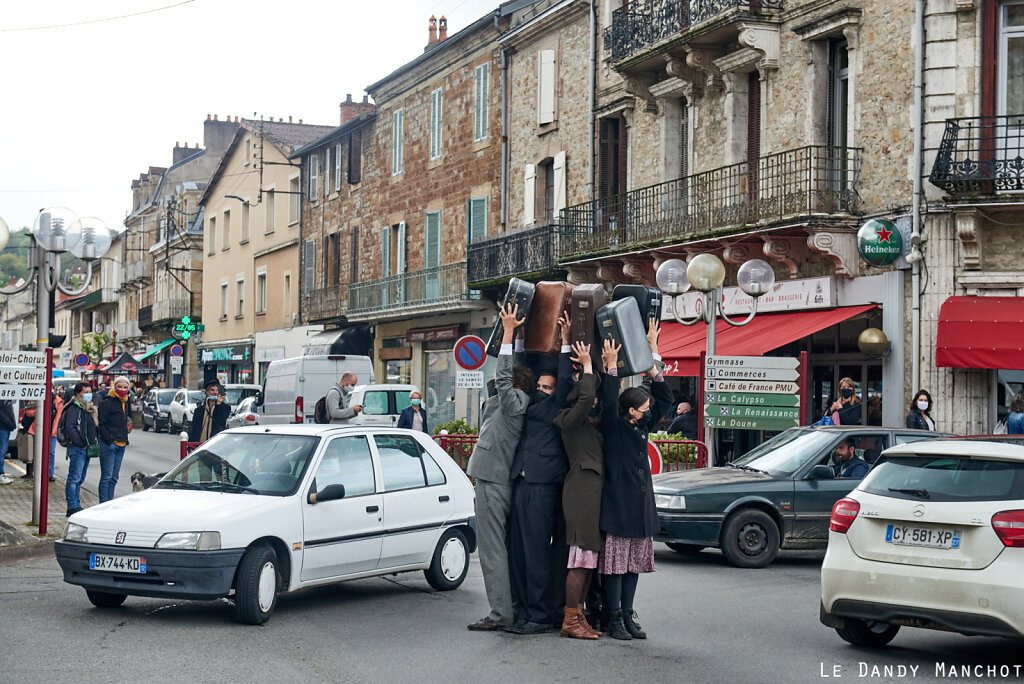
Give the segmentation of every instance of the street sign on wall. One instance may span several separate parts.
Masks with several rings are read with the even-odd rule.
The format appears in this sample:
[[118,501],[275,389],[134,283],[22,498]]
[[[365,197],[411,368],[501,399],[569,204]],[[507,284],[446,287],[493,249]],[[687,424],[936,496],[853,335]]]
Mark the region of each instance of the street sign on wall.
[[456,372],[456,387],[459,389],[480,389],[484,387],[484,373],[481,371],[463,371],[461,370]]

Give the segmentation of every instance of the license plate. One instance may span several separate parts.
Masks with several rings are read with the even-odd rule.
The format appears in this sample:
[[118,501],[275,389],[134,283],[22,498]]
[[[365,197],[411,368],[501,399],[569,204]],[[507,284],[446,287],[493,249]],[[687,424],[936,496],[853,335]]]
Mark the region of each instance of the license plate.
[[124,556],[114,556],[94,553],[90,555],[89,570],[142,574],[146,574],[146,561],[145,557]]
[[959,530],[930,529],[911,526],[893,525],[891,524],[887,526],[885,541],[891,543],[899,545],[924,547],[944,549],[959,549],[963,533]]

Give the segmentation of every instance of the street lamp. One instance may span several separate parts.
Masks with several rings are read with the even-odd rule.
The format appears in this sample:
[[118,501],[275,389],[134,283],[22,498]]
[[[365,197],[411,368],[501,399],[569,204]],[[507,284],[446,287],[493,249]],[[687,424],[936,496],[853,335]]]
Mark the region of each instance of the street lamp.
[[[742,265],[737,274],[738,285],[742,291],[752,297],[751,311],[743,321],[735,321],[728,316],[723,305],[722,288],[725,277],[725,266],[718,257],[710,253],[702,253],[691,258],[688,264],[679,259],[670,259],[661,264],[656,273],[656,282],[663,294],[672,298],[671,310],[674,318],[680,325],[691,326],[703,321],[706,325],[706,356],[713,356],[716,352],[716,319],[719,314],[731,326],[742,326],[748,324],[756,314],[759,298],[772,290],[775,281],[774,272],[769,264],[759,259],[749,260]],[[697,315],[691,319],[683,319],[675,308],[675,298],[687,291],[692,287],[702,293]],[[708,453],[708,468],[714,462],[715,429],[705,427],[705,441]]]

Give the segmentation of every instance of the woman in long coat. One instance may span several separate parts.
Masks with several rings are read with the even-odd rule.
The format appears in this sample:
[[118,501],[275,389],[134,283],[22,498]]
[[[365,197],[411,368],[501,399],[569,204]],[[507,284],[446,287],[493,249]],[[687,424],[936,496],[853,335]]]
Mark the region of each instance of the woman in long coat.
[[603,471],[602,436],[596,425],[599,415],[596,409],[597,376],[593,372],[589,345],[575,343],[572,361],[582,366],[583,372],[580,382],[569,394],[567,399],[569,407],[558,413],[553,422],[560,428],[569,464],[563,487],[562,502],[566,526],[566,543],[570,546],[565,591],[566,599],[562,635],[582,639],[596,639],[599,633],[591,628],[583,614],[583,601],[589,588],[593,572],[597,568],[602,542],[599,524]]

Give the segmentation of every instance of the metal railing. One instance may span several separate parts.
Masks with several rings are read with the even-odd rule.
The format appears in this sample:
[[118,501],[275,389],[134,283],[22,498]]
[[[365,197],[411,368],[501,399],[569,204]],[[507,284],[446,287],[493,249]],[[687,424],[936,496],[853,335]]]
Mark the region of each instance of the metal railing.
[[500,235],[470,244],[467,257],[468,281],[473,285],[528,273],[550,271],[556,264],[558,230],[555,226],[548,225]]
[[152,325],[153,319],[153,305],[148,305],[139,308],[138,313],[138,325],[142,328]]
[[454,302],[479,298],[479,294],[468,288],[466,278],[466,261],[447,265],[349,285],[349,316],[387,310],[448,302]]
[[774,12],[783,10],[783,0],[689,0],[689,14],[691,28],[733,10],[742,10],[752,12]]
[[114,288],[99,288],[85,295],[83,302],[83,308],[88,309],[104,304],[116,304],[118,300],[116,292]]
[[860,149],[819,146],[807,146],[759,158],[755,166],[743,162],[566,208],[560,212],[559,258],[564,258],[607,250],[622,249],[642,243],[685,237],[716,230],[776,221],[815,214],[855,214],[858,209],[857,185],[861,164]]
[[343,316],[347,313],[347,284],[337,284],[329,287],[315,289],[302,296],[302,315],[304,320],[312,321]]
[[979,195],[1024,191],[1024,114],[948,119],[943,137],[929,177],[930,182],[951,195]]

